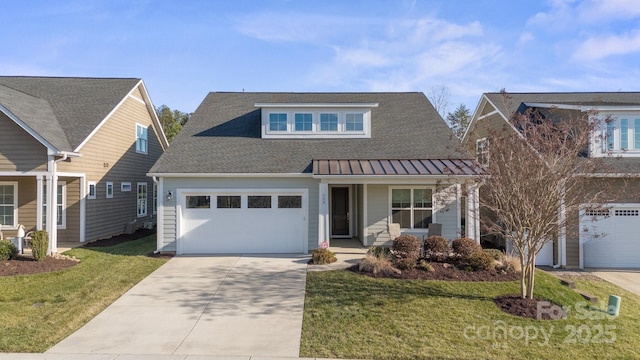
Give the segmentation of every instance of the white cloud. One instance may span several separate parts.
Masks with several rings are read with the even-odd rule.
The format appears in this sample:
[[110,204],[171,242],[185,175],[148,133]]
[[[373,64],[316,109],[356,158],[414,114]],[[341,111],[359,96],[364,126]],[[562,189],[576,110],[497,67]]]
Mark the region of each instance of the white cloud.
[[636,0],[588,0],[582,2],[578,7],[578,11],[579,17],[582,21],[590,23],[619,19],[631,19],[640,16],[640,2]]
[[525,32],[521,33],[519,38],[518,41],[518,45],[523,45],[532,41],[536,38],[535,37],[532,32]]
[[627,54],[640,52],[640,31],[637,30],[633,32],[621,35],[614,35],[590,37],[577,47],[573,55],[574,60],[582,61],[583,60],[589,61],[594,60],[599,60],[610,56]]

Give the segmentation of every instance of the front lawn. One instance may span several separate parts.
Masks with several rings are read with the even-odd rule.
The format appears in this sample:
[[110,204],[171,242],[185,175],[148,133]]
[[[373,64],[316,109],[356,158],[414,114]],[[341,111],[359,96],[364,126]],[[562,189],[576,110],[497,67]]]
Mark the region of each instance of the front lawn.
[[603,281],[577,281],[579,288],[601,298],[600,308],[605,309],[609,294],[622,295],[621,316],[611,320],[604,312],[586,309],[584,299],[572,290],[564,286],[554,277],[540,271],[536,275],[536,297],[545,298],[567,307],[569,311],[566,319],[538,321],[511,316],[498,309],[492,300],[497,296],[519,292],[519,282],[471,282],[377,279],[344,270],[308,273],[300,357],[324,357],[382,359],[492,359],[539,358],[567,359],[640,358],[640,298]]
[[143,256],[155,250],[156,236],[151,236],[141,239],[122,243],[111,247],[74,249],[64,253],[82,260],[79,264],[61,271],[32,275],[0,277],[0,352],[43,352],[82,326],[133,286],[164,263],[166,259],[154,258]]

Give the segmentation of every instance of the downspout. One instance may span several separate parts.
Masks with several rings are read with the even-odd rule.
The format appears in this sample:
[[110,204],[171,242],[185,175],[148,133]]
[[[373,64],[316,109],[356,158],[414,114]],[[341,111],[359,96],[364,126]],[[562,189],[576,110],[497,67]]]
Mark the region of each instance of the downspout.
[[161,184],[157,176],[152,176],[152,179],[155,185],[156,183],[158,207],[156,217],[157,215],[157,225],[158,223],[157,230],[157,239],[156,250],[153,251],[153,254],[160,254],[160,244],[163,240],[161,234],[162,236],[162,232],[158,229],[160,229],[160,223],[159,219],[161,218],[163,203],[164,198],[163,191]]

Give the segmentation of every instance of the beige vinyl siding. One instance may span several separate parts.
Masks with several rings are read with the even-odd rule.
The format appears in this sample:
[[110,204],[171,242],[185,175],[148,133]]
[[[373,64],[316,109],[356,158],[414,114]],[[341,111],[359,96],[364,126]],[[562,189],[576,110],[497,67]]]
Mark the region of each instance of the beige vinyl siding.
[[[7,182],[18,182],[18,214],[17,223],[25,226],[25,231],[31,231],[36,229],[36,181],[35,177],[1,177],[0,181]],[[14,237],[16,234],[16,230],[3,228],[2,232],[5,237]]]
[[165,195],[158,199],[159,206],[163,206],[163,239],[160,251],[176,251],[176,225],[177,221],[176,206],[177,190],[182,189],[296,189],[308,189],[308,247],[309,251],[318,247],[318,237],[319,181],[314,179],[306,178],[163,178],[164,194],[171,190],[174,195],[172,200],[167,200]]
[[387,225],[389,213],[388,185],[368,185],[367,196],[367,216],[368,234],[366,234],[366,241],[363,243],[367,246],[374,245],[382,245],[391,246]]
[[[58,163],[58,172],[85,173],[87,182],[96,182],[96,199],[86,199],[86,240],[89,241],[122,233],[128,223],[135,220],[139,228],[147,221],[153,221],[153,180],[145,175],[163,151],[159,138],[152,124],[152,118],[146,105],[130,96],[123,103],[79,151],[83,156]],[[137,218],[137,186],[139,182],[147,182],[147,217]],[[140,154],[136,152],[136,123],[148,126],[148,154]],[[106,182],[113,182],[114,186],[113,198],[106,199]],[[131,192],[120,191],[122,182],[131,182]],[[67,227],[78,221],[79,217],[73,218],[67,216]]]
[[46,147],[39,142],[17,125],[14,121],[7,117],[4,113],[0,112],[0,171],[46,171],[47,161],[47,152]]

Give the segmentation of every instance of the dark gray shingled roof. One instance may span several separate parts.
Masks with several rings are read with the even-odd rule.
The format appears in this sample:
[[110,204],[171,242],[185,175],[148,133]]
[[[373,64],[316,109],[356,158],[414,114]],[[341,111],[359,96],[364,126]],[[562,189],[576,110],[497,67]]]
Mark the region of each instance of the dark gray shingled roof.
[[[154,174],[167,173],[311,173],[313,159],[468,159],[474,158],[462,149],[459,142],[425,96],[421,93],[238,93],[211,92],[203,101],[184,128],[149,172]],[[261,139],[261,109],[255,107],[255,103],[379,103],[371,111],[372,130],[370,139]]]
[[[141,81],[137,78],[85,78],[63,77],[22,77],[0,76],[0,92],[2,97],[0,101],[9,101],[6,105],[0,102],[23,121],[32,129],[61,151],[72,151],[85,140],[88,136],[97,126],[134,87]],[[15,92],[21,92],[26,96],[20,96]],[[12,93],[7,88],[17,91]],[[56,119],[51,119],[52,114]]]

